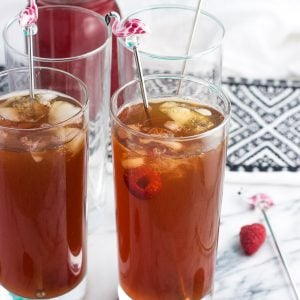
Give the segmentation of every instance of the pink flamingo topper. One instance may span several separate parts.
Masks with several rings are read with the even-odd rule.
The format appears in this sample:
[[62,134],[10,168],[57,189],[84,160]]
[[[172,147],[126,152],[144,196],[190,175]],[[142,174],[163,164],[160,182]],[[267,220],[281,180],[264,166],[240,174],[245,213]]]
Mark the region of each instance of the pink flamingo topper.
[[19,17],[19,23],[23,30],[23,32],[26,38],[27,47],[28,51],[28,68],[30,77],[29,84],[29,90],[31,99],[34,99],[34,79],[33,56],[33,38],[32,38],[37,32],[37,27],[36,23],[38,18],[38,8],[35,0],[29,0],[29,6],[20,12]]
[[139,35],[147,33],[151,32],[150,31],[146,24],[144,24],[140,19],[132,18],[134,19],[129,19],[122,23],[120,21],[120,17],[118,13],[114,12],[109,12],[105,17],[105,18],[107,25],[109,25],[111,21],[112,17],[113,18],[115,19],[112,25],[112,31],[115,36],[120,37],[129,37],[135,35]]
[[267,209],[274,205],[274,203],[272,199],[267,195],[263,193],[258,193],[248,198],[249,201],[248,201],[253,209],[258,206],[261,206],[261,208],[266,209]]
[[150,119],[149,110],[148,112],[149,107],[143,75],[143,73],[139,56],[137,35],[141,35],[150,32],[149,28],[140,20],[135,18],[126,20],[125,22],[121,23],[119,14],[115,12],[110,12],[105,16],[105,20],[108,27],[113,17],[115,19],[112,25],[112,31],[115,36],[120,37],[125,37],[127,45],[132,48],[136,64],[137,69],[137,73],[140,80],[140,85],[143,102],[146,114],[148,119]]
[[29,2],[29,6],[20,12],[19,17],[19,23],[21,27],[26,28],[32,25],[35,25],[36,21],[37,23],[38,15],[38,9],[35,0],[30,0]]

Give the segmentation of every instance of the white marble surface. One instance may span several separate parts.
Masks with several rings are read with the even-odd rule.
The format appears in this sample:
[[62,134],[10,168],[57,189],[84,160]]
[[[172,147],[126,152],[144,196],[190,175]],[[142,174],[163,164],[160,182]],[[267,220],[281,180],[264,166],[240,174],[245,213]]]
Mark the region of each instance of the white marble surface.
[[[258,222],[265,222],[260,212],[249,209],[248,204],[238,196],[238,192],[242,187],[246,194],[250,195],[260,192],[264,192],[270,195],[276,204],[268,213],[283,252],[292,274],[296,281],[299,290],[300,288],[300,221],[299,217],[300,211],[300,186],[247,185],[232,184],[225,181],[217,265],[215,284],[215,300],[293,300],[294,298],[275,250],[270,234],[268,232],[266,241],[256,254],[247,257],[240,248],[238,235],[241,226]],[[89,271],[88,280],[89,288],[86,300],[117,300],[117,278],[116,243],[114,229],[112,175],[106,175],[107,199],[110,203],[110,207],[107,211],[107,219],[105,228],[100,228],[89,236]]]
[[[259,184],[251,180],[252,184],[225,182],[215,288],[215,300],[294,300],[275,251],[269,233],[267,240],[259,251],[254,255],[250,257],[245,256],[239,247],[238,233],[242,225],[263,221],[262,216],[257,212],[251,211],[245,203],[236,196],[238,191],[242,186],[248,194],[263,192],[268,193],[274,200],[276,205],[269,211],[269,215],[290,269],[300,290],[300,177],[299,175],[299,185]],[[296,0],[270,0],[266,1],[256,0],[233,0],[229,2],[221,0],[212,0],[204,2],[204,8],[218,16],[224,24],[226,29],[226,37],[224,41],[224,74],[238,75],[255,78],[298,78],[300,71],[300,27],[299,18],[300,2]],[[116,244],[114,226],[113,192],[111,175],[106,175],[106,193],[108,206],[105,213],[101,218],[103,224],[100,228],[89,235],[88,246],[89,257],[88,272],[88,292],[85,300],[117,300],[117,277]],[[0,31],[8,20],[17,13],[26,4],[26,0],[1,0],[0,5]],[[182,3],[182,0],[118,0],[124,14],[140,6],[156,3]],[[4,62],[3,49],[3,43],[0,43],[0,64]],[[197,0],[186,0],[186,4],[194,5]]]

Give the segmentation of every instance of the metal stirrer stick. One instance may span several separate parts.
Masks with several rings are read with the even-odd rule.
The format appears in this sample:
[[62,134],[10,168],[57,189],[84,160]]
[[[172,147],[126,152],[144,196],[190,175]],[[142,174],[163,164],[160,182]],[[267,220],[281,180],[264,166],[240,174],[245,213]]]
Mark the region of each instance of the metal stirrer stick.
[[138,77],[139,77],[140,81],[141,95],[142,93],[143,102],[147,112],[148,112],[149,106],[149,105],[146,92],[144,80],[141,64],[138,49],[136,45],[134,47],[133,45],[133,50],[135,61],[137,68]]
[[[278,240],[274,232],[269,218],[267,214],[267,209],[274,205],[272,199],[268,196],[262,193],[260,193],[249,198],[252,208],[256,208],[255,207],[259,208],[262,213],[263,216],[268,228],[275,246],[279,258],[288,279],[290,283],[294,296],[295,300],[300,300],[300,298],[298,290],[289,270],[287,263],[282,251],[281,251]],[[239,195],[241,195],[242,194],[240,190]]]
[[144,108],[148,119],[150,120],[149,105],[145,85],[144,78],[141,65],[138,48],[138,42],[137,35],[144,34],[150,32],[149,28],[139,19],[129,19],[125,21],[125,22],[121,24],[119,14],[115,12],[110,12],[105,16],[106,24],[109,25],[111,21],[111,17],[115,19],[112,25],[112,32],[118,37],[125,37],[127,45],[132,48],[137,69],[137,74],[139,81]]
[[37,29],[36,22],[38,18],[38,9],[35,0],[30,0],[29,6],[22,10],[20,14],[19,15],[19,23],[20,25],[23,29],[26,39],[27,48],[28,52],[28,64],[30,80],[29,81],[29,92],[31,99],[34,99],[34,80],[33,57],[33,41],[32,36],[36,34],[37,33]]
[[[196,11],[196,14],[193,22],[192,31],[189,40],[186,55],[187,58],[190,54],[197,27],[199,22],[201,11],[201,9],[203,2],[202,0],[199,0],[198,3]],[[182,76],[185,72],[187,61],[187,59],[184,59],[183,65],[182,67],[181,74]],[[181,88],[182,82],[181,78],[177,89],[177,96],[179,93]]]
[[34,33],[33,25],[30,25],[28,29],[28,33],[26,37],[27,41],[28,55],[29,76],[30,76],[29,87],[29,91],[31,99],[34,99],[34,95],[35,85],[34,78],[33,59],[33,39],[32,37]]

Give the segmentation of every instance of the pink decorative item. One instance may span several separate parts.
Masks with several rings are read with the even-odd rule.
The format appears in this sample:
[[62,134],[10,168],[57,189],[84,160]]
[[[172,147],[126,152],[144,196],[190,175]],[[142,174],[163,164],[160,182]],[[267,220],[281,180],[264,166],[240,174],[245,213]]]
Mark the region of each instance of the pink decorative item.
[[32,36],[36,34],[37,32],[37,27],[36,23],[38,18],[38,9],[35,0],[30,0],[29,2],[29,6],[20,12],[19,17],[19,23],[20,25],[23,29],[24,34],[26,38],[28,53],[28,67],[30,78],[29,85],[29,90],[31,99],[34,99],[34,88],[35,82],[34,82],[33,59],[33,41]]
[[120,37],[126,37],[148,33],[150,32],[149,28],[140,20],[135,18],[134,19],[130,19],[126,21],[123,23],[120,22],[120,17],[118,13],[114,12],[109,12],[105,17],[105,18],[107,25],[109,25],[111,21],[111,17],[115,19],[112,25],[112,31],[115,36]]
[[37,23],[38,15],[38,9],[35,0],[30,0],[29,2],[29,6],[27,7],[23,10],[21,12],[19,15],[19,22],[21,27],[25,28],[31,25],[35,25],[36,21]]
[[140,87],[145,111],[148,118],[150,121],[150,117],[148,109],[149,107],[145,85],[143,75],[139,54],[138,47],[138,42],[137,35],[145,34],[150,32],[149,28],[140,20],[135,18],[134,19],[130,19],[123,23],[120,22],[120,17],[118,13],[114,12],[109,12],[105,17],[106,24],[109,25],[111,21],[111,17],[115,19],[112,25],[112,31],[115,36],[120,37],[125,37],[127,45],[132,48],[136,64],[137,70],[137,75],[140,81]]
[[248,198],[250,204],[253,209],[259,205],[260,206],[265,209],[269,208],[274,205],[274,203],[272,199],[267,195],[263,193],[258,193]]
[[[268,209],[274,205],[274,203],[272,199],[267,195],[263,193],[259,193],[247,198],[247,199],[250,204],[252,209],[258,208],[261,212],[263,216],[268,228],[276,250],[279,258],[290,284],[294,297],[295,300],[300,300],[300,298],[298,290],[294,280],[292,276],[283,253],[280,248],[278,239],[277,239],[269,218],[267,214],[267,209]],[[241,195],[241,191],[238,193]]]

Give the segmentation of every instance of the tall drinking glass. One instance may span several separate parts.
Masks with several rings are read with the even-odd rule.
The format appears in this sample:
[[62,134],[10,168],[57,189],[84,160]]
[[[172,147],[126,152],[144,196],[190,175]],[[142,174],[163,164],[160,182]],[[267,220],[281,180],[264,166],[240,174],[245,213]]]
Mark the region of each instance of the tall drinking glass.
[[[105,204],[102,185],[106,155],[106,148],[108,132],[108,112],[110,93],[111,40],[111,31],[106,25],[104,18],[98,14],[88,9],[72,6],[47,6],[39,8],[38,31],[33,40],[34,47],[33,52],[35,65],[57,68],[69,72],[82,80],[87,86],[90,97],[90,136],[89,153],[88,198],[89,228],[95,227],[101,219],[99,216]],[[27,65],[27,51],[24,36],[16,18],[9,22],[4,30],[4,35],[6,67],[9,68]]]
[[[121,15],[120,8],[116,0],[58,0],[38,0],[37,2],[38,6],[57,5],[71,5],[83,7],[94,11],[104,16],[111,11],[115,11]],[[115,35],[112,38],[112,58],[111,81],[111,95],[118,87],[118,76],[117,53],[117,41]]]
[[88,149],[88,99],[86,86],[78,79],[72,75],[60,70],[36,67],[34,71],[35,79],[35,95],[33,99],[29,97],[29,74],[27,68],[11,69],[0,73],[0,201],[0,299],[10,300],[21,299],[56,299],[65,300],[70,299],[78,300],[84,297],[86,281],[86,188]]
[[149,300],[162,299],[166,300],[183,299],[211,299],[216,258],[222,193],[230,110],[230,103],[224,94],[215,86],[194,77],[171,75],[151,75],[144,78],[150,106],[147,114],[144,109],[138,80],[131,81],[119,89],[112,98],[111,103],[113,159],[115,186],[119,271],[119,299]]
[[[221,82],[222,58],[222,42],[225,31],[221,22],[212,15],[202,10],[199,18],[191,44],[190,43],[196,11],[195,8],[181,5],[155,5],[134,12],[122,19],[122,23],[131,18],[137,18],[142,20],[150,28],[151,33],[139,37],[139,48],[141,62],[143,69],[144,75],[161,73],[171,74],[182,74],[190,75],[207,80],[214,84],[219,86]],[[119,72],[119,79],[121,86],[136,77],[135,62],[133,56],[132,48],[128,47],[123,37],[118,39],[118,54],[119,66],[122,66],[122,72]],[[190,44],[190,52],[188,50]]]

